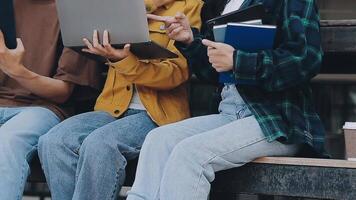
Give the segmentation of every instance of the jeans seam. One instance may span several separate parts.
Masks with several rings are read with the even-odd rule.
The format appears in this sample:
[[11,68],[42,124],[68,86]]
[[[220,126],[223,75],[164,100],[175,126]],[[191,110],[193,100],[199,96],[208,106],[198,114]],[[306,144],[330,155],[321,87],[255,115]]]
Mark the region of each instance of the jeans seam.
[[119,176],[119,174],[120,172],[125,170],[125,168],[121,168],[121,166],[116,172],[115,181],[116,179],[115,183],[111,198],[113,200],[117,199],[116,198],[116,197],[115,193],[117,192],[118,183],[120,174]]
[[29,154],[34,151],[36,150],[36,146],[33,146],[32,148],[26,156],[25,161],[22,166],[21,182],[20,188],[18,188],[18,191],[20,191],[17,195],[17,199],[20,200],[21,200],[22,195],[23,191],[20,190],[24,188],[21,187],[26,183],[24,183],[25,175],[24,177],[25,172],[25,168],[26,164],[28,164],[27,158],[28,154]]
[[260,138],[256,138],[253,140],[238,147],[238,149],[232,150],[229,151],[218,155],[215,155],[207,160],[208,161],[203,162],[202,168],[200,174],[199,173],[199,178],[194,191],[195,191],[194,193],[196,194],[194,199],[197,199],[197,194],[198,196],[197,190],[198,192],[198,186],[201,181],[202,175],[203,177],[203,172],[205,168],[211,160],[213,160],[218,157],[220,157],[233,152],[238,151],[251,145],[256,144],[265,140],[266,140],[266,137],[262,137]]

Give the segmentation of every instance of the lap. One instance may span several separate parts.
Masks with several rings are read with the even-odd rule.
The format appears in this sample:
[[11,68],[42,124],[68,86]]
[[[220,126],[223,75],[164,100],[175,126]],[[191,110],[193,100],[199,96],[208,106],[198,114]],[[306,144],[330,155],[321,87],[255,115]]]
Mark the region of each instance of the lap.
[[192,152],[188,155],[194,156],[194,159],[202,164],[206,164],[208,163],[213,164],[214,170],[217,171],[239,166],[242,164],[249,162],[259,157],[270,156],[291,156],[295,154],[298,149],[296,145],[285,145],[277,141],[272,142],[268,142],[254,116],[253,116],[237,120],[215,129],[210,130],[194,136],[187,138],[178,144],[178,150]]
[[80,146],[88,135],[97,129],[106,125],[116,120],[116,118],[112,117],[109,113],[98,111],[94,112],[90,112],[77,115],[69,118],[60,123],[54,127],[45,135],[41,139],[44,143],[48,142],[58,144],[62,144],[73,150],[78,151]]
[[148,133],[152,130],[158,126],[152,121],[147,112],[143,111],[133,114],[132,114],[116,120],[101,127],[92,132],[88,137],[87,140],[97,141],[108,144],[113,144],[119,147],[128,147],[140,149],[145,138]]
[[95,112],[91,112],[78,115],[70,118],[64,121],[53,128],[42,138],[52,143],[63,145],[67,147],[75,152],[79,153],[80,148],[83,143],[86,143],[86,146],[100,145],[104,145],[106,144],[119,146],[120,145],[132,146],[140,148],[147,133],[156,127],[156,125],[145,112],[141,112],[125,116],[119,119],[112,117],[109,113],[99,111]]
[[150,133],[150,138],[158,141],[152,141],[158,143],[163,140],[167,142],[169,141],[174,145],[185,139],[205,132],[225,125],[235,120],[233,118],[226,115],[220,114],[215,114],[211,115],[203,116],[187,119],[173,124],[166,125],[156,129]]
[[24,107],[22,108],[1,108],[0,111],[2,113],[1,120],[3,124],[0,128],[0,137],[10,137],[25,138],[31,143],[36,144],[39,137],[44,134],[50,129],[60,122],[60,120],[58,116],[50,110],[46,108],[38,107]]

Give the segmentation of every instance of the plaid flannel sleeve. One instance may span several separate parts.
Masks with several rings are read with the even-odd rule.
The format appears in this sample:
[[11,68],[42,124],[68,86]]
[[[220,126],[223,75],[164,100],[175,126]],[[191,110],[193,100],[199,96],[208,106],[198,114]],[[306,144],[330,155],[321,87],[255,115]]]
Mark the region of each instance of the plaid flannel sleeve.
[[199,79],[204,82],[206,82],[212,84],[218,84],[218,74],[216,71],[209,62],[209,59],[207,55],[207,47],[202,44],[202,40],[204,36],[200,34],[199,30],[195,28],[192,28],[193,33],[194,35],[194,39],[193,43],[188,46],[179,42],[176,42],[175,45],[180,52],[185,56],[188,61],[188,63],[191,73],[194,73],[197,77]]
[[266,50],[256,53],[249,53],[238,50],[236,50],[234,57],[234,73],[237,80],[255,81],[260,87],[268,91],[280,91],[307,82],[319,72],[322,58],[321,41],[320,37],[319,18],[318,12],[314,0],[301,0],[299,1],[284,1],[285,5],[282,7],[283,11],[282,23],[278,28],[281,33],[281,41],[275,49],[271,50]]

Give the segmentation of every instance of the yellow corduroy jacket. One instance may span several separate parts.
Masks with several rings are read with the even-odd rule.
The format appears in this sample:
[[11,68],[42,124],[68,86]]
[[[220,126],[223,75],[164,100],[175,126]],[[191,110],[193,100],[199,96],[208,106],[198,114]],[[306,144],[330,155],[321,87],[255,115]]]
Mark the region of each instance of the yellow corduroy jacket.
[[[105,111],[116,117],[120,117],[128,108],[133,96],[134,87],[136,87],[141,100],[152,120],[159,125],[163,125],[179,121],[190,117],[187,87],[186,83],[189,78],[189,70],[187,62],[183,55],[175,48],[174,41],[169,39],[164,28],[164,23],[150,20],[149,23],[150,39],[180,56],[174,59],[139,60],[136,56],[132,55],[116,63],[109,63],[109,69],[107,79],[104,88],[95,105],[95,110]],[[147,12],[162,16],[174,16],[177,12],[181,12],[188,16],[193,27],[200,28],[201,24],[200,14],[203,3],[201,0],[177,0],[172,3],[166,5],[158,8],[153,4],[152,0],[145,0],[146,4]]]

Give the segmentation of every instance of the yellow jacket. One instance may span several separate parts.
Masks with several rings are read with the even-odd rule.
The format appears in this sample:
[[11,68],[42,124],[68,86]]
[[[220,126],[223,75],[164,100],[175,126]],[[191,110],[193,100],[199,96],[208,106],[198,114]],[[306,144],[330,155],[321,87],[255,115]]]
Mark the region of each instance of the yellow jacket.
[[[153,121],[160,125],[176,122],[190,117],[187,87],[186,83],[189,78],[189,71],[187,62],[183,55],[178,51],[174,45],[174,41],[169,39],[165,30],[161,30],[165,23],[149,20],[150,39],[180,56],[175,59],[153,60],[139,60],[136,56],[132,55],[116,63],[110,63],[107,79],[103,90],[96,103],[95,110],[106,111],[115,117],[119,117],[127,110],[133,95],[133,90],[135,85],[142,102]],[[147,12],[162,16],[173,16],[178,12],[182,12],[189,17],[192,26],[200,29],[201,23],[200,13],[203,2],[199,0],[177,0],[174,2],[158,8],[154,6],[152,0],[145,0]]]

